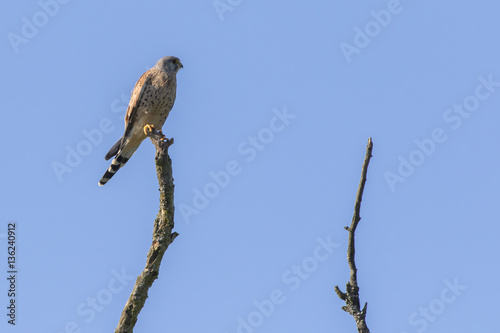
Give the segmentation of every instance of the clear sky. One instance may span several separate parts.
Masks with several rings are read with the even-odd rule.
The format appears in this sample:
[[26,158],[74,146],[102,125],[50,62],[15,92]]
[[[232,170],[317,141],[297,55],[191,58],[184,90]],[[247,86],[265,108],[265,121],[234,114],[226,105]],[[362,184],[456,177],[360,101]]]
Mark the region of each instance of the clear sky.
[[[144,267],[159,203],[152,143],[146,140],[125,167],[103,188],[96,184],[110,164],[102,158],[123,132],[123,117],[135,81],[161,57],[175,54],[185,65],[178,75],[177,101],[163,129],[176,143],[170,148],[175,178],[176,231],[180,234],[164,256],[160,272],[136,326],[136,332],[215,332],[219,333],[312,332],[356,332],[353,318],[340,309],[343,304],[333,292],[336,284],[344,291],[349,275],[346,259],[347,232],[342,228],[350,223],[368,136],[373,138],[374,146],[357,234],[356,253],[362,302],[368,301],[367,323],[372,332],[495,332],[500,275],[498,206],[500,132],[499,1],[404,0],[358,1],[247,1],[243,0],[139,1],[104,2],[100,1],[6,1],[0,14],[1,50],[2,142],[0,232],[2,277],[0,285],[0,332],[113,332],[136,277]],[[16,223],[16,326],[8,325],[7,235],[9,223]]]

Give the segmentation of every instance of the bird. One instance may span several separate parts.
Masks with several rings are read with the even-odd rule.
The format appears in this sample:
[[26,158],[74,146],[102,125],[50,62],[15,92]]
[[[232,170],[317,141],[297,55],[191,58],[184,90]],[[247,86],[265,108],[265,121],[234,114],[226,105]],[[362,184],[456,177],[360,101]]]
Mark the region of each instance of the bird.
[[105,156],[105,161],[114,157],[111,164],[98,183],[101,186],[105,185],[114,175],[120,168],[124,166],[147,136],[148,131],[155,129],[161,131],[162,127],[168,116],[175,102],[177,85],[176,78],[177,73],[183,66],[179,58],[172,56],[166,56],[157,61],[154,67],[145,72],[136,83],[132,91],[130,100],[125,117],[125,130],[123,135],[111,148]]

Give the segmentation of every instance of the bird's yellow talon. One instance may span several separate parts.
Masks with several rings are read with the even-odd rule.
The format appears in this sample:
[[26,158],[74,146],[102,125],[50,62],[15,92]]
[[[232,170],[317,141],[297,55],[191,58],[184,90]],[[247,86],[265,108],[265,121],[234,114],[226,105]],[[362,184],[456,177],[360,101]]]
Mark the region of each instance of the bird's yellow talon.
[[146,136],[152,132],[153,132],[154,128],[154,126],[150,124],[146,124],[143,129]]

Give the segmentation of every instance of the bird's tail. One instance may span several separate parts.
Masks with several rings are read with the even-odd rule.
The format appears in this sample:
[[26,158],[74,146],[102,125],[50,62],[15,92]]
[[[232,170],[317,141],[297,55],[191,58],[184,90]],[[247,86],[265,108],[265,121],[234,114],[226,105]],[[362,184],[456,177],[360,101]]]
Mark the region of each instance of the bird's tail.
[[[134,154],[137,149],[139,145],[135,145],[127,144],[116,152],[116,155],[112,161],[111,164],[98,183],[100,187],[101,186],[105,185],[114,175],[118,170],[126,164],[130,157]],[[107,159],[108,159],[114,155],[109,156],[116,147],[119,142],[121,142],[121,138],[111,149],[109,153],[106,155]]]
[[122,155],[118,155],[112,160],[111,164],[100,180],[98,184],[101,186],[105,185],[114,175],[128,160],[128,158],[124,158]]

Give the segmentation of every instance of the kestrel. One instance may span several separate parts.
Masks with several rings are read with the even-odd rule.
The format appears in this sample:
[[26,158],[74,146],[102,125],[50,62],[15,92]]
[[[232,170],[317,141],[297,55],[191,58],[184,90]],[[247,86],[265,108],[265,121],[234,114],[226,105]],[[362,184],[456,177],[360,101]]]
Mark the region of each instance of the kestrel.
[[99,182],[100,186],[105,185],[121,167],[126,164],[130,158],[138,148],[141,142],[147,137],[145,132],[153,127],[160,131],[174,104],[176,96],[176,74],[183,65],[177,57],[171,56],[167,56],[158,60],[155,66],[143,74],[137,82],[132,92],[125,119],[125,131],[122,137],[114,144],[106,155],[104,160],[108,160],[115,155],[110,166]]

